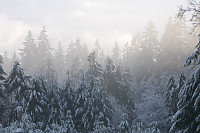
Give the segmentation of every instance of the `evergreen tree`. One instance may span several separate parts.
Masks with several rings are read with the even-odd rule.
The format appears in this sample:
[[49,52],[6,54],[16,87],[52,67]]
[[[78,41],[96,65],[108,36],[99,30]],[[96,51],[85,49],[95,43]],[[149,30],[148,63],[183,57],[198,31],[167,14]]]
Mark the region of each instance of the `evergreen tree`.
[[31,75],[35,74],[36,68],[36,61],[38,60],[35,55],[36,55],[37,51],[36,50],[36,45],[34,41],[33,36],[31,32],[32,31],[29,31],[27,36],[26,37],[25,42],[22,44],[24,44],[24,48],[19,50],[21,50],[20,56],[21,54],[21,59],[22,65],[25,70],[26,73],[30,75]]
[[183,19],[175,18],[175,20],[174,20],[170,17],[168,22],[166,26],[166,28],[161,40],[161,51],[159,57],[158,64],[159,69],[159,73],[165,73],[168,77],[171,72],[172,71],[178,74],[181,72],[182,66],[186,57],[190,55],[188,54],[193,51],[192,49],[194,46],[190,44],[193,44],[192,37],[193,39],[192,35],[189,34],[189,28],[186,23],[185,17],[183,15]]
[[5,51],[3,57],[4,60],[2,65],[3,65],[4,68],[6,73],[9,73],[10,69],[11,71],[10,61],[10,57],[9,59],[7,51]]
[[48,108],[47,106],[48,110],[49,117],[48,119],[48,123],[50,126],[53,122],[54,123],[61,125],[61,106],[58,98],[56,92],[55,94],[55,90],[51,90],[50,94],[48,96]]
[[[74,67],[72,66],[76,66],[75,62],[77,58],[78,59],[79,59],[85,63],[87,61],[88,51],[87,47],[86,45],[82,45],[80,39],[78,38],[75,43],[72,42],[69,46],[69,48],[67,52],[66,59],[68,69],[70,70]],[[88,66],[86,65],[88,64],[83,64],[84,67]]]
[[89,85],[86,80],[85,74],[84,73],[81,77],[81,78],[78,88],[76,90],[74,98],[74,107],[73,107],[75,111],[75,115],[74,120],[75,125],[78,132],[83,132],[84,130],[84,126],[82,122],[82,117],[86,111],[85,105],[86,106],[89,95]]
[[175,83],[175,81],[173,77],[170,77],[170,78],[167,85],[168,89],[166,94],[165,105],[168,106],[171,113],[174,114],[177,109],[177,102],[174,101],[174,99],[177,99],[178,94],[176,90],[176,86],[177,87]]
[[[194,68],[196,68],[186,81],[185,83],[180,90],[178,96],[178,102],[177,106],[178,110],[177,111],[174,115],[172,119],[173,124],[170,129],[170,132],[182,132],[186,133],[195,132],[200,132],[200,123],[199,119],[200,113],[199,115],[200,109],[200,94],[199,96],[200,89],[199,85],[200,81],[200,77],[199,56],[200,44],[199,41],[196,47],[196,51],[190,56],[186,59],[184,66],[186,67],[191,66]],[[191,1],[187,9],[181,9],[181,14],[182,17],[184,13],[188,11],[192,13],[191,19],[194,24],[197,22],[199,25],[199,20],[198,16],[199,12],[199,3],[196,3],[196,1]]]
[[3,64],[3,58],[0,54],[0,99],[3,98],[5,98],[4,93],[4,89],[3,86],[4,88],[3,84],[5,79],[6,72],[5,74],[2,64]]
[[145,32],[143,32],[142,37],[143,37],[142,40],[140,48],[141,48],[141,51],[138,56],[138,61],[139,59],[138,66],[136,71],[136,75],[139,81],[141,82],[142,79],[145,78],[145,80],[154,75],[156,71],[155,70],[155,65],[157,61],[159,50],[159,44],[157,38],[157,31],[156,31],[154,23],[150,20],[146,28]]
[[115,46],[113,49],[113,53],[112,58],[115,65],[120,64],[121,63],[120,56],[120,50],[117,42],[116,41]]
[[10,60],[10,63],[9,63],[12,67],[15,63],[15,62],[19,61],[19,59],[15,50],[14,50],[13,54]]
[[23,69],[21,68],[19,63],[17,62],[16,61],[13,67],[13,68],[10,73],[6,79],[5,83],[7,91],[7,92],[10,96],[10,101],[13,102],[14,102],[14,110],[12,110],[12,112],[16,112],[12,115],[14,121],[19,119],[19,118],[21,114],[25,109],[25,106],[26,102],[25,97],[27,93],[29,87],[28,86],[29,77],[25,76],[24,73]]
[[48,117],[47,102],[47,89],[45,88],[45,84],[42,78],[43,77],[37,77],[31,81],[31,87],[28,92],[26,99],[27,103],[26,107],[26,111],[31,117],[34,123],[41,122],[43,122],[43,126],[44,125],[47,123]]
[[123,114],[122,116],[122,120],[119,125],[118,127],[118,131],[121,133],[130,133],[130,126],[128,121],[126,120],[128,116],[127,114]]
[[46,88],[50,90],[55,89],[57,89],[58,88],[57,75],[55,71],[54,66],[52,63],[52,61],[48,58],[44,68],[42,70],[44,75],[43,76],[45,77],[43,77],[46,83]]
[[38,39],[37,55],[37,66],[38,64],[37,68],[39,71],[42,67],[46,66],[44,65],[49,61],[47,60],[52,58],[51,49],[52,51],[52,49],[49,43],[47,32],[45,27],[43,26]]
[[101,114],[104,116],[102,120],[104,126],[110,128],[112,128],[112,125],[110,121],[111,117],[112,109],[110,102],[107,98],[108,95],[107,94],[105,91],[102,75],[102,71],[101,66],[96,60],[95,52],[92,52],[88,57],[89,64],[89,68],[87,72],[87,78],[89,85],[89,95],[85,105],[84,110],[86,110],[82,118],[82,122],[86,131],[90,131],[94,130],[95,126],[94,123],[99,119],[97,119],[100,113]]
[[3,84],[5,80],[5,77],[6,73],[5,73],[2,65],[3,61],[3,58],[0,54],[0,123],[4,122],[3,121],[3,115],[2,115],[5,111],[5,109],[3,105],[7,104],[5,102],[6,97],[4,89],[5,91],[5,89]]
[[95,43],[95,46],[94,51],[96,55],[96,59],[99,63],[100,62],[104,64],[104,53],[98,39],[97,39]]
[[66,118],[68,110],[70,110],[72,114],[71,114],[74,119],[75,114],[73,113],[75,113],[74,102],[74,87],[73,89],[71,84],[74,84],[72,83],[73,81],[71,79],[70,74],[71,73],[67,72],[67,78],[65,82],[64,88],[61,90],[60,91],[60,100],[62,101],[59,103],[63,106],[61,108],[62,112],[62,116],[61,114],[62,118],[61,118],[64,122],[66,119]]
[[74,123],[72,118],[71,111],[69,110],[67,110],[66,118],[65,122],[66,130],[67,128],[66,132],[69,133],[77,133],[77,131],[76,131]]
[[58,75],[60,83],[62,80],[63,80],[65,75],[64,76],[65,68],[65,58],[64,60],[65,57],[62,44],[59,42],[58,47],[55,53],[55,57],[54,62],[55,66],[55,70]]

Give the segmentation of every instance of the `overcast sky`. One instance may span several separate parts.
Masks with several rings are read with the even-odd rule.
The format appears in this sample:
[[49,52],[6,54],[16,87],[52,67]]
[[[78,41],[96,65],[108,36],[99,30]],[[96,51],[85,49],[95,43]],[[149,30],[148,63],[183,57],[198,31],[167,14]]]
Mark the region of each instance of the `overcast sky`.
[[183,4],[184,0],[0,0],[0,51],[1,53],[6,50],[10,52],[23,48],[22,44],[27,34],[28,30],[31,30],[34,35],[34,38],[37,39],[42,26],[46,27],[51,45],[53,46],[57,45],[59,41],[66,47],[71,41],[75,41],[78,36],[82,42],[88,45],[92,49],[96,39],[98,38],[103,48],[108,49],[112,48],[116,40],[120,45],[124,45],[126,42],[130,42],[134,34],[143,30],[150,18],[156,25],[158,31],[163,32],[166,23],[170,16],[174,17],[177,12],[179,4]]

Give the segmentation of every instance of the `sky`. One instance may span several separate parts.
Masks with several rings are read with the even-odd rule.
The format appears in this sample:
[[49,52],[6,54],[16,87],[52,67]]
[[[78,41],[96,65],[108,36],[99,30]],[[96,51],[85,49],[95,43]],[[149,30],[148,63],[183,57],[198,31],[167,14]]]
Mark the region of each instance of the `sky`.
[[24,40],[29,30],[31,30],[34,36],[35,40],[37,40],[42,26],[45,26],[47,31],[50,43],[52,47],[56,47],[59,40],[67,51],[67,46],[78,38],[91,49],[94,47],[94,42],[98,39],[103,48],[109,53],[109,50],[113,47],[116,41],[120,46],[124,46],[128,42],[130,42],[134,35],[138,32],[142,32],[150,19],[155,23],[157,30],[161,33],[163,32],[166,24],[170,16],[174,17],[178,10],[178,6],[184,3],[187,0],[0,0],[0,53],[3,53],[5,50],[11,53],[15,50],[22,48]]

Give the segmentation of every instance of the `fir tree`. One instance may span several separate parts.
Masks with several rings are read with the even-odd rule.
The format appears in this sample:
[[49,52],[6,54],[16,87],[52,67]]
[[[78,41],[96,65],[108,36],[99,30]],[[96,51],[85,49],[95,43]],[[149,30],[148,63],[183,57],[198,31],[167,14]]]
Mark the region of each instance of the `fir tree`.
[[46,66],[44,65],[49,61],[47,60],[52,58],[52,54],[51,53],[52,49],[50,44],[48,38],[47,32],[45,27],[43,26],[38,39],[37,55],[37,66],[38,64],[37,68],[39,71],[42,67]]
[[10,73],[6,79],[5,83],[8,95],[10,95],[10,101],[11,103],[14,102],[12,113],[15,112],[14,115],[12,115],[14,121],[18,119],[19,119],[20,116],[23,111],[24,113],[26,101],[25,98],[26,95],[29,87],[28,88],[29,77],[25,76],[24,73],[23,69],[21,68],[19,63],[17,62],[16,61],[13,67],[13,68]]
[[61,125],[61,106],[58,98],[56,92],[55,94],[55,90],[51,90],[50,94],[48,96],[48,108],[47,106],[48,110],[49,117],[48,119],[48,123],[50,126],[53,122],[54,123]]
[[46,124],[48,119],[48,115],[49,115],[47,111],[47,89],[45,87],[43,79],[41,77],[37,77],[31,81],[31,87],[28,92],[26,99],[27,103],[26,107],[26,111],[31,117],[34,123],[40,122],[44,122],[42,123]]
[[2,64],[3,64],[3,58],[0,54],[0,98],[5,98],[4,93],[3,89],[4,90],[3,86],[4,88],[3,84],[5,79],[6,72],[5,74]]
[[36,50],[36,45],[34,41],[33,36],[31,32],[32,31],[29,31],[27,36],[26,37],[25,42],[22,44],[24,44],[24,48],[19,50],[21,50],[20,56],[21,54],[21,59],[22,65],[25,70],[26,73],[30,75],[31,75],[35,74],[36,68],[36,64],[37,66],[36,61],[38,60],[35,55],[36,55],[37,51]]
[[110,121],[111,118],[112,108],[109,100],[106,98],[107,94],[105,91],[102,75],[102,71],[101,66],[96,60],[95,52],[92,52],[88,57],[89,64],[89,68],[87,72],[87,78],[89,85],[89,95],[87,100],[85,104],[84,110],[86,110],[82,118],[82,122],[86,131],[92,131],[95,127],[94,123],[98,120],[98,115],[102,113],[103,117],[104,116],[102,120],[104,126],[110,128],[112,127],[112,125]]
[[63,47],[61,43],[59,41],[58,47],[54,55],[55,55],[54,63],[55,65],[55,70],[58,75],[60,83],[62,80],[63,80],[65,75],[64,76],[65,68],[65,57]]

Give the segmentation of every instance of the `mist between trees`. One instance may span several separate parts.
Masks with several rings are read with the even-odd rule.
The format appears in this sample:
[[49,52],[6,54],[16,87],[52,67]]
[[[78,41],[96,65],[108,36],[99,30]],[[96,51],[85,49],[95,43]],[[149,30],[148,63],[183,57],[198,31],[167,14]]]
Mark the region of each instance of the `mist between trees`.
[[[71,43],[66,51],[61,43],[58,43],[57,49],[52,49],[45,27],[40,31],[38,39],[35,39],[30,31],[29,31],[21,48],[10,58],[6,51],[0,58],[0,132],[15,132],[16,128],[21,128],[25,132],[29,133],[31,132],[40,133],[44,132],[57,133],[95,132],[96,133],[116,132],[125,133],[125,132],[144,133],[175,132],[179,131],[188,133],[195,132],[199,132],[199,109],[199,88],[199,72],[199,68],[195,65],[199,65],[199,46],[197,46],[197,51],[187,59],[188,56],[195,51],[195,47],[198,42],[197,34],[199,30],[198,26],[192,35],[189,33],[193,27],[189,27],[186,23],[186,17],[183,15],[181,20],[177,17],[169,19],[164,32],[160,41],[158,41],[158,32],[154,23],[150,20],[145,28],[144,32],[139,33],[133,37],[131,43],[127,43],[123,50],[119,49],[119,44],[116,43],[110,56],[106,55],[101,47],[101,42],[97,40],[95,44],[95,48],[91,51],[88,50],[87,45],[83,45],[80,38]],[[186,68],[183,69],[183,64],[186,59],[186,66],[189,66],[194,60],[194,73]],[[194,115],[190,115],[191,111]],[[182,9],[181,11],[187,11]]]

